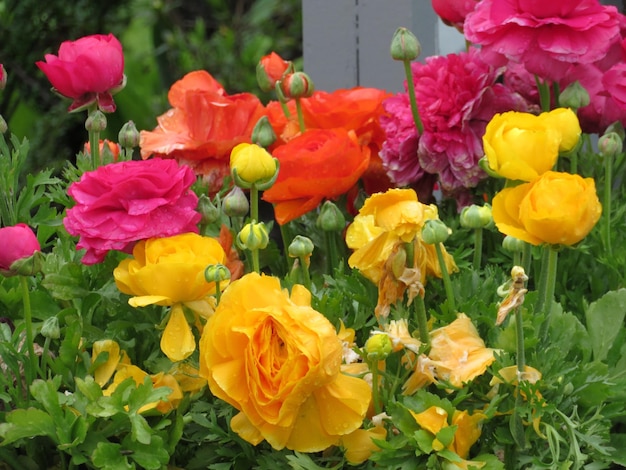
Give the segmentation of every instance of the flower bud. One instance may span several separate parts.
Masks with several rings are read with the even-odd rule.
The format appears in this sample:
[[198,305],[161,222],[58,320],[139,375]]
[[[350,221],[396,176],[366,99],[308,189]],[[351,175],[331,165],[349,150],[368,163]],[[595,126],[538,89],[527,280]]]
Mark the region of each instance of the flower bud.
[[316,221],[316,226],[321,229],[328,232],[338,232],[344,230],[346,225],[346,220],[344,215],[338,207],[332,201],[328,200],[323,203],[320,213]]
[[6,86],[8,76],[4,67],[3,64],[0,64],[0,90],[3,90]]
[[132,120],[125,123],[120,130],[118,136],[118,141],[121,146],[125,148],[130,149],[135,148],[139,146],[140,138],[140,134]]
[[623,142],[619,135],[615,132],[609,132],[604,134],[599,138],[598,142],[598,146],[599,152],[601,157],[614,159],[622,153],[623,147]]
[[264,223],[259,223],[252,221],[244,226],[237,236],[237,242],[241,249],[247,249],[252,251],[266,248],[269,242],[269,235]]
[[290,257],[296,258],[305,257],[311,255],[314,250],[314,245],[310,238],[299,235],[297,235],[290,244],[288,248],[288,253]]
[[0,115],[0,134],[4,134],[8,130],[8,126],[2,115]]
[[604,133],[605,134],[610,133],[608,132],[613,132],[617,133],[619,137],[623,140],[626,139],[626,132],[625,132],[623,124],[619,121],[615,121],[607,127]]
[[364,348],[368,359],[373,360],[382,360],[386,359],[393,349],[393,345],[391,340],[387,334],[373,334],[366,342]]
[[280,81],[280,87],[283,95],[287,98],[293,99],[306,97],[310,97],[314,91],[314,85],[310,77],[305,72],[295,72],[287,75],[284,79]]
[[411,61],[416,59],[421,53],[421,44],[413,33],[406,28],[400,26],[395,32],[392,39],[390,50],[391,55],[394,60],[405,61]]
[[293,71],[293,64],[289,61],[283,60],[279,55],[274,52],[262,57],[256,67],[256,76],[260,89],[265,92],[268,92],[274,89],[277,81],[281,80],[284,75],[290,71]]
[[215,264],[207,266],[204,273],[205,279],[209,283],[213,282],[217,283],[220,282],[230,280],[231,276],[230,270],[226,266],[222,264]]
[[441,220],[437,219],[430,219],[425,222],[421,233],[423,241],[428,244],[434,244],[441,243],[445,242],[450,235],[451,231]]
[[253,143],[265,148],[269,147],[271,145],[276,141],[277,137],[272,126],[271,125],[267,116],[262,116],[257,122],[253,129],[251,139]]
[[233,178],[238,186],[249,188],[253,185],[260,185],[265,186],[265,183],[272,181],[276,177],[278,165],[275,158],[261,146],[254,144],[243,143],[234,147],[230,156],[230,167]]
[[107,119],[104,113],[99,110],[90,113],[86,120],[85,125],[86,130],[90,132],[101,132],[105,130],[107,126]]
[[582,86],[578,80],[576,80],[565,88],[559,95],[559,102],[560,106],[577,110],[590,104],[590,96],[586,89]]
[[60,339],[60,330],[58,318],[55,316],[53,316],[48,318],[43,322],[41,330],[41,334],[46,338],[53,339]]
[[244,217],[249,212],[249,201],[241,188],[235,185],[230,192],[222,199],[222,211],[229,217]]
[[407,259],[407,255],[406,251],[404,247],[400,247],[400,248],[393,256],[391,263],[391,269],[395,279],[400,279],[403,275],[407,267],[406,264]]
[[211,200],[206,194],[201,194],[198,199],[198,204],[197,208],[198,212],[202,215],[200,222],[202,224],[209,224],[214,222],[218,220],[220,216],[220,212],[219,209]]
[[20,223],[14,226],[5,227],[0,229],[0,270],[0,274],[7,276],[20,275],[28,275],[40,271],[42,259],[39,255],[36,260],[33,255],[41,250],[40,245],[33,231],[26,224]]
[[516,238],[509,235],[506,235],[502,243],[503,248],[507,251],[514,253],[523,253],[526,243],[522,240]]
[[483,205],[485,206],[472,205],[464,207],[460,216],[460,225],[466,228],[475,229],[488,227],[493,222],[491,206],[488,204]]
[[[107,163],[113,162],[118,160],[120,152],[120,148],[118,144],[107,139],[99,139],[99,150],[101,161]],[[91,147],[90,142],[86,142],[84,146],[84,153],[91,154]]]

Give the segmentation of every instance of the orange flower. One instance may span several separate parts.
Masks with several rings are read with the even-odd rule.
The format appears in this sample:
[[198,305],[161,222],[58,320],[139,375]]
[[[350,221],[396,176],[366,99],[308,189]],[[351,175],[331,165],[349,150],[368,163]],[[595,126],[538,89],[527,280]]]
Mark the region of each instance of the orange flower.
[[264,192],[263,199],[275,204],[275,217],[279,224],[284,224],[316,208],[324,198],[335,198],[347,192],[358,180],[369,165],[370,148],[359,146],[354,132],[339,128],[326,130],[320,129],[311,129],[276,149],[272,154],[280,161],[280,168],[277,180],[271,188]]
[[[105,150],[105,146],[107,147],[111,154],[115,162],[119,159],[120,147],[118,143],[112,142],[107,139],[101,140],[99,142],[99,150],[101,158]],[[84,153],[91,153],[91,147],[89,142],[84,143]]]
[[158,126],[154,131],[141,131],[140,136],[141,155],[144,160],[152,155],[164,158],[174,158],[191,166],[198,173],[206,177],[211,193],[221,188],[223,177],[230,173],[229,160],[230,152],[237,144],[245,142],[250,143],[252,131],[256,123],[265,113],[264,107],[258,98],[250,93],[243,93],[228,95],[220,84],[207,71],[195,71],[186,75],[171,87],[168,98],[172,108],[157,118]]
[[267,91],[274,89],[277,81],[282,79],[283,76],[287,73],[291,66],[291,62],[286,61],[273,51],[271,53],[262,57],[257,66],[257,79],[262,90]]

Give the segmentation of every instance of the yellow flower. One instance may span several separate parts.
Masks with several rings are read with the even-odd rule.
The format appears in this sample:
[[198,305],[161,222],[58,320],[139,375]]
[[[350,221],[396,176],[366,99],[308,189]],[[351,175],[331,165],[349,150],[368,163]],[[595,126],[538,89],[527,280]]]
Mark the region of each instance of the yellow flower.
[[[215,284],[206,282],[203,272],[208,265],[225,264],[225,253],[218,241],[213,238],[200,236],[194,233],[186,233],[166,238],[155,238],[138,242],[133,249],[133,258],[123,260],[114,271],[115,282],[120,291],[133,296],[129,301],[130,305],[137,307],[153,304],[169,306],[179,303],[189,303],[195,307],[194,301],[207,301],[207,297],[215,292]],[[224,281],[221,286],[226,286]]]
[[195,350],[196,345],[194,336],[190,326],[187,321],[181,304],[177,303],[171,308],[169,320],[161,336],[160,346],[165,355],[173,362],[181,361],[190,356]]
[[362,379],[341,374],[342,342],[331,323],[322,315],[310,306],[311,293],[302,286],[294,285],[291,296],[281,288],[279,279],[251,272],[230,285],[223,294],[219,305],[204,329],[200,342],[200,375],[206,378],[213,395],[229,403],[240,411],[231,421],[231,428],[247,441],[255,445],[265,439],[276,449],[287,448],[302,452],[320,451],[338,443],[341,437],[359,428],[369,405],[371,394],[370,386]]
[[381,449],[374,443],[373,439],[380,440],[385,440],[387,434],[386,429],[382,426],[378,426],[368,429],[358,429],[341,438],[341,445],[345,450],[345,459],[352,465],[358,465],[368,460],[372,453]]
[[560,151],[571,150],[576,144],[581,133],[581,129],[575,114],[571,110],[561,108],[537,116],[532,114],[512,111],[495,115],[487,125],[483,139],[483,144],[489,167],[496,173],[503,177],[513,180],[531,181],[554,167]]
[[231,172],[236,171],[238,177],[246,183],[249,184],[270,180],[275,174],[277,170],[276,160],[262,147],[255,144],[241,143],[232,149],[230,157],[230,164]]
[[534,181],[511,188],[507,188],[498,193],[493,200],[493,217],[499,231],[506,234],[535,245],[544,243],[553,244],[573,245],[583,239],[591,230],[600,218],[602,208],[596,193],[595,183],[592,178],[583,178],[578,175],[548,171]]
[[166,400],[162,400],[145,405],[138,410],[139,413],[155,409],[162,413],[166,413],[176,408],[183,397],[182,392],[175,378],[171,375],[165,374],[161,372],[153,375],[149,375],[144,371],[138,367],[133,365],[125,365],[116,372],[113,382],[107,389],[103,390],[104,396],[111,396],[119,385],[128,378],[132,378],[137,385],[143,384],[145,378],[149,376],[152,382],[154,388],[167,387],[171,389],[171,393],[167,396]]
[[[478,440],[481,434],[481,422],[487,417],[481,413],[475,413],[471,415],[466,411],[454,410],[452,418],[449,423],[449,416],[446,410],[437,406],[432,406],[420,413],[416,413],[411,410],[409,410],[416,422],[424,429],[436,436],[445,427],[457,425],[452,442],[446,447],[463,459],[467,458],[472,445]],[[433,450],[438,451],[443,450],[443,444],[435,437],[432,444]]]
[[391,189],[383,193],[378,193],[374,194],[367,199],[359,212],[360,215],[365,216],[372,215],[374,224],[386,232],[392,232],[404,242],[410,242],[421,231],[425,218],[425,205],[419,202],[415,191],[411,189]]
[[107,361],[99,365],[94,371],[94,380],[102,387],[106,384],[120,365],[131,364],[125,352],[120,350],[119,344],[115,341],[108,339],[95,341],[92,347],[92,364],[96,361],[99,355],[103,353],[108,353]]

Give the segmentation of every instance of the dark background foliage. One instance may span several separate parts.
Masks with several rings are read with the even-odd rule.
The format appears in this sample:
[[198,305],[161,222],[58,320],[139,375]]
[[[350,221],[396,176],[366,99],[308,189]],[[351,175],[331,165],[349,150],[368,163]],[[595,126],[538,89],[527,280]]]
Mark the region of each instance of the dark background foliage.
[[108,116],[107,137],[117,141],[117,133],[125,121],[133,120],[139,129],[153,129],[156,124],[156,117],[168,108],[167,92],[171,84],[190,71],[204,69],[216,77],[230,93],[245,91],[257,93],[255,66],[262,55],[275,51],[286,59],[297,60],[302,56],[302,21],[300,0],[112,0],[105,1],[81,0],[71,2],[56,0],[0,0],[0,63],[4,64],[9,79],[5,90],[0,93],[0,113],[8,123],[10,132],[31,141],[29,168],[59,167],[81,150],[86,138],[84,127],[85,113],[67,114],[69,102],[51,93],[49,81],[34,63],[49,53],[56,54],[62,41],[74,40],[86,35],[113,33],[123,43],[127,86],[115,99],[118,107],[117,112]]

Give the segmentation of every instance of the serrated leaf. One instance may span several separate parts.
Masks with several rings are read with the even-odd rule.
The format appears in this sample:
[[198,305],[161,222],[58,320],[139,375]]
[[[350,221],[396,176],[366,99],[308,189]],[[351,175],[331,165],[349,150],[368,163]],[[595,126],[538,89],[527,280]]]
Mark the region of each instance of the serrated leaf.
[[99,384],[95,382],[94,378],[91,376],[87,376],[84,380],[79,377],[75,377],[76,385],[79,391],[91,402],[95,402],[100,399],[103,395],[102,390]]
[[98,468],[105,470],[118,470],[133,469],[133,468],[128,461],[127,457],[121,453],[121,446],[118,444],[106,442],[99,442],[96,448],[92,455],[92,463]]
[[132,414],[129,416],[131,423],[132,429],[132,433],[131,433],[133,440],[137,441],[143,444],[150,444],[152,437],[152,431],[145,418],[138,414]]
[[161,437],[154,435],[149,445],[145,445],[138,442],[133,442],[129,439],[125,439],[123,444],[130,453],[130,457],[137,463],[140,468],[151,470],[156,470],[160,469],[169,462],[170,456],[165,447]]
[[585,313],[587,328],[591,339],[594,358],[597,362],[605,360],[610,349],[618,333],[623,326],[626,313],[626,289],[620,289],[616,291],[609,292],[596,301],[589,305]]
[[31,438],[37,436],[48,436],[57,443],[56,428],[54,421],[50,415],[40,409],[34,408],[28,408],[26,409],[17,409],[7,414],[5,423],[0,424],[0,436],[3,438],[2,445],[6,445],[23,438]]

